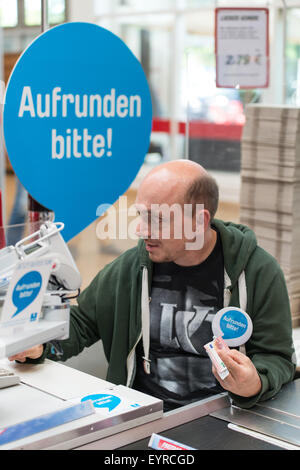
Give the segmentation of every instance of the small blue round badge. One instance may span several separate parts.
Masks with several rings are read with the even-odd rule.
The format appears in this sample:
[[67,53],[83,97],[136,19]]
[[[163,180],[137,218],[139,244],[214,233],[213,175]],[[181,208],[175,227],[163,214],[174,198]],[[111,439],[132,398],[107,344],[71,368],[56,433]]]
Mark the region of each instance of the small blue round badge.
[[240,346],[247,342],[251,335],[253,330],[253,326],[252,321],[248,314],[241,309],[236,307],[226,307],[217,312],[213,320],[212,325],[213,334],[217,337],[222,336],[227,345],[233,347]]
[[65,223],[63,235],[67,242],[97,218],[96,209],[102,204],[112,205],[129,187],[141,167],[149,146],[152,124],[152,105],[149,87],[141,64],[121,39],[109,31],[95,24],[71,22],[51,28],[31,43],[18,60],[7,86],[4,109],[4,134],[8,155],[16,175],[33,198],[55,213],[55,219]]

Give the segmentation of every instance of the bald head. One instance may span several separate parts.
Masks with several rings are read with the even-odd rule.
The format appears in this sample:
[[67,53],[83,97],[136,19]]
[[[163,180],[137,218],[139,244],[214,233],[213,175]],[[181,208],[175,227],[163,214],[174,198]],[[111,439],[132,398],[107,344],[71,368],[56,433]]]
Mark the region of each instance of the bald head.
[[218,204],[218,187],[215,181],[203,167],[197,163],[189,160],[174,160],[162,164],[153,169],[144,179],[141,184],[139,190],[147,199],[151,199],[152,203],[166,203],[171,204],[176,203],[203,204],[210,213],[212,219],[216,212]]
[[183,178],[194,178],[201,175],[208,174],[206,170],[202,166],[195,162],[189,160],[181,159],[177,159],[179,160],[174,160],[166,162],[157,166],[148,174],[146,178],[156,175],[164,171],[166,171],[175,175],[180,176]]

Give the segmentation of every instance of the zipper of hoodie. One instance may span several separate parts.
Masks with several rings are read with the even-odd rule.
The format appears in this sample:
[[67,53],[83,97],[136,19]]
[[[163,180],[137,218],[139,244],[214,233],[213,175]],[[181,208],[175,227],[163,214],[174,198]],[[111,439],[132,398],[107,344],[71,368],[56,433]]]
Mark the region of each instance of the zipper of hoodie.
[[133,366],[130,368],[132,369],[130,372],[129,367],[129,362],[131,359],[132,354],[135,354],[136,347],[142,337],[142,333],[141,331],[133,347],[129,353],[127,357],[127,362],[126,360],[127,368],[127,381],[126,385],[127,387],[131,387],[133,383],[133,378],[135,370],[136,364],[135,358],[134,356],[133,362]]
[[223,301],[223,305],[224,307],[228,307],[230,302],[231,294],[231,281],[227,272],[225,268],[224,269],[224,286]]
[[[127,357],[126,363],[127,367],[127,379],[126,386],[131,387],[133,382],[133,378],[136,366],[136,360],[135,356],[132,363],[132,367],[129,363],[132,359],[132,355],[135,354],[136,347],[139,342],[143,337],[143,324],[139,335],[134,345],[130,351]],[[143,269],[146,268],[147,270],[147,267],[143,265],[142,264]],[[149,302],[151,300],[150,296],[149,298]],[[145,350],[144,353],[145,355]]]

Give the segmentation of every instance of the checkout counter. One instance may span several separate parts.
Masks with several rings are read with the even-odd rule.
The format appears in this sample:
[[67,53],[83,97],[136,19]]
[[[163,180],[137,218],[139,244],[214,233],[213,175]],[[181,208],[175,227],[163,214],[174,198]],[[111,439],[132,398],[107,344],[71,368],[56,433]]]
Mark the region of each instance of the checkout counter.
[[[6,430],[19,430],[27,423],[27,433],[25,437],[2,444],[0,450],[12,449],[29,450],[65,450],[69,449],[88,450],[149,450],[148,443],[153,432],[200,450],[265,450],[300,449],[300,378],[285,385],[275,398],[246,411],[232,405],[226,392],[167,413],[163,413],[162,401],[125,387],[115,385],[62,364],[47,360],[41,365],[12,363],[3,358],[0,362],[0,367],[10,369],[21,378],[20,384],[0,390],[0,444]],[[117,411],[118,405],[104,410],[103,405],[98,409],[88,399],[79,415],[66,419],[66,411],[84,404],[82,397],[93,398],[98,392],[124,397],[127,405]],[[55,423],[42,429],[41,424],[45,418],[58,417]]]
[[[69,292],[79,290],[81,282],[80,274],[65,243],[60,234],[64,224],[46,222],[38,231],[22,240],[13,247],[2,248],[2,299],[4,303],[1,319],[4,323],[0,346],[0,368],[10,370],[21,379],[19,384],[0,389],[0,450],[25,449],[37,450],[42,449],[122,450],[148,449],[149,440],[153,433],[162,435],[196,449],[300,449],[300,378],[284,386],[274,399],[259,404],[250,410],[243,410],[232,405],[226,392],[164,414],[161,400],[120,385],[116,385],[62,364],[48,360],[41,364],[20,364],[8,361],[7,357],[54,338],[68,337]],[[35,298],[28,303],[28,295],[34,296],[34,287],[22,280],[29,274],[42,271],[45,254],[51,255],[51,262],[46,258],[48,269],[47,290],[39,299],[41,307],[34,305]],[[11,301],[24,315],[25,327],[19,328],[12,315]],[[17,296],[18,303],[13,297],[14,291],[26,294],[28,309],[20,303],[23,298]],[[35,325],[37,313],[32,318],[32,313],[40,309],[43,313]]]

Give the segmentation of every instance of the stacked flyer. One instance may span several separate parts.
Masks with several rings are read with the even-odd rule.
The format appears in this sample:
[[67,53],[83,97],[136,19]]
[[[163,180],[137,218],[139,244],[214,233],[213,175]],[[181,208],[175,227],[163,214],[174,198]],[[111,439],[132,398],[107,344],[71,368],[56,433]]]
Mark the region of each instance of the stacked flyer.
[[266,106],[253,104],[246,107],[246,121],[243,131],[241,146],[241,172],[240,219],[241,223],[247,225],[255,231],[259,245],[276,258],[284,272],[289,294],[294,328],[300,325],[300,184],[300,108],[285,106]]

